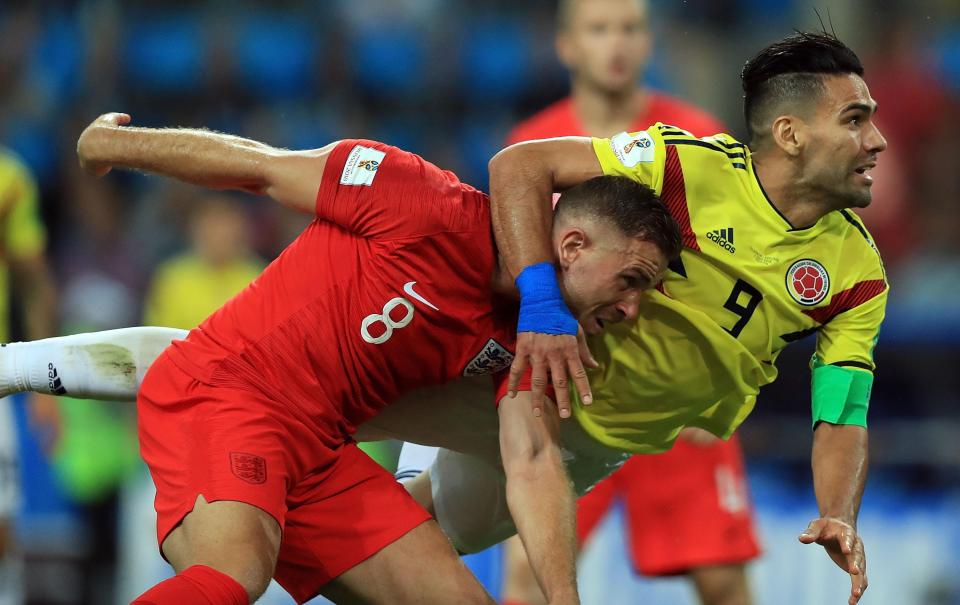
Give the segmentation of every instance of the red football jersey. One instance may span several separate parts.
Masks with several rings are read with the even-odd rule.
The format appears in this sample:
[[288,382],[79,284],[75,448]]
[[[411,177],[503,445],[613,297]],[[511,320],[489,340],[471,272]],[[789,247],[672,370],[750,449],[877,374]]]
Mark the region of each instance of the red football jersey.
[[[665,94],[654,92],[648,92],[646,112],[639,114],[629,127],[628,131],[638,131],[643,130],[658,122],[680,127],[698,137],[708,136],[726,131],[724,127],[716,118],[690,104]],[[567,97],[549,106],[515,127],[508,136],[507,144],[537,139],[564,136],[586,136],[583,127],[574,110],[571,98]],[[611,136],[618,133],[604,133],[604,136]]]
[[[175,363],[200,382],[248,384],[288,408],[295,416],[331,437],[352,433],[358,425],[405,392],[418,387],[439,384],[461,376],[494,373],[509,367],[514,351],[517,303],[496,299],[490,284],[496,261],[487,196],[414,154],[373,141],[343,140],[328,157],[316,203],[317,219],[249,286],[167,351]],[[505,383],[507,372],[499,372],[498,383]]]

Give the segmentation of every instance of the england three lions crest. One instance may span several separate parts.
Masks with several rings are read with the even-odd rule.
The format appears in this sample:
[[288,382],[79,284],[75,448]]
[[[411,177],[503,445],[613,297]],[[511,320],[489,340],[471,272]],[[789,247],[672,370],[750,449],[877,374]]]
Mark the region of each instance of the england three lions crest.
[[498,342],[491,338],[486,343],[479,352],[466,366],[462,373],[463,376],[476,376],[495,373],[509,368],[515,356]]

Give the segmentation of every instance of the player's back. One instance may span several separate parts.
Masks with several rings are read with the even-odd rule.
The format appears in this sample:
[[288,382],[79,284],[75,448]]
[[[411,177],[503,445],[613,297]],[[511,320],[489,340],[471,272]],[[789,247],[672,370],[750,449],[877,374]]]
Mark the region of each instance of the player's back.
[[269,395],[303,419],[327,432],[346,433],[411,388],[445,382],[458,376],[494,372],[510,364],[513,323],[511,304],[498,310],[490,287],[495,257],[486,196],[411,153],[365,140],[342,142],[328,158],[317,203],[317,218],[256,280],[171,350],[173,361],[204,382],[241,381]]

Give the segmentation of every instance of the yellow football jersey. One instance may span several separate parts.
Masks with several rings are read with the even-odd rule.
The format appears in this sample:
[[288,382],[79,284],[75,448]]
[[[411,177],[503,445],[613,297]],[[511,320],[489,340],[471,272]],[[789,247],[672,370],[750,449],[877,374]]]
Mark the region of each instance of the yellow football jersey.
[[187,253],[168,260],[158,267],[152,279],[145,305],[144,319],[146,324],[189,329],[194,328],[218,308],[252,282],[265,268],[259,260],[251,258],[237,260],[224,267],[214,268],[205,263],[195,253]]
[[37,187],[28,170],[10,153],[0,147],[0,342],[6,342],[8,338],[9,319],[8,282],[8,263],[11,258],[25,258],[41,254],[45,248],[46,237],[44,226],[39,216]]
[[[814,391],[843,401],[852,396],[849,375],[858,374],[872,380],[873,350],[884,313],[888,287],[879,254],[857,215],[847,210],[829,213],[811,227],[795,230],[770,202],[754,172],[749,148],[724,134],[698,139],[683,130],[658,123],[645,132],[623,133],[608,139],[594,139],[593,146],[605,174],[626,176],[654,188],[679,224],[684,246],[680,259],[671,265],[658,289],[641,304],[639,321],[616,326],[592,340],[591,347],[602,367],[590,375],[595,402],[590,407],[575,406],[577,419],[599,441],[628,451],[651,453],[668,449],[683,426],[699,426],[726,438],[752,410],[759,388],[777,377],[776,359],[783,348],[806,335],[818,334],[814,367],[841,371],[845,378],[829,374],[817,384],[818,372],[814,372]],[[868,398],[870,382],[855,395]],[[845,418],[819,418],[844,423]]]

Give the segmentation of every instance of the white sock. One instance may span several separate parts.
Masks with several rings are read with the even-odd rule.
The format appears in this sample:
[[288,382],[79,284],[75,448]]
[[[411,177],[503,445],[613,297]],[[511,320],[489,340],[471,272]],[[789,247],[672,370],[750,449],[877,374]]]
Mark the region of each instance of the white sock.
[[402,484],[413,479],[432,465],[438,454],[440,448],[431,446],[425,446],[404,441],[398,461],[398,466],[395,475],[396,480]]
[[186,338],[187,331],[172,328],[150,327],[134,327],[23,342],[11,343],[0,346],[0,396],[26,391],[93,399],[134,400],[140,384],[149,366],[173,340]]

